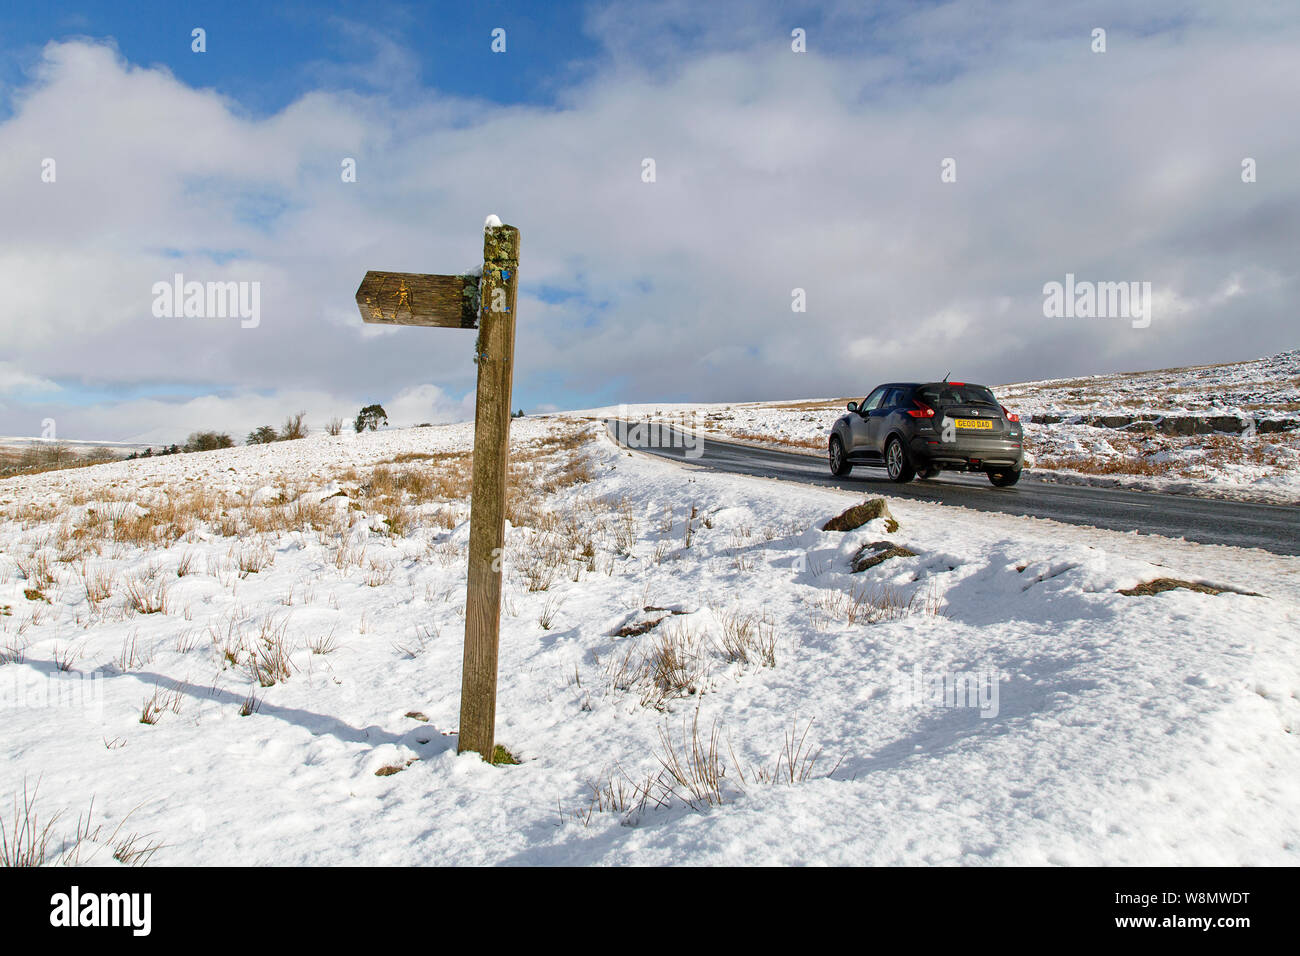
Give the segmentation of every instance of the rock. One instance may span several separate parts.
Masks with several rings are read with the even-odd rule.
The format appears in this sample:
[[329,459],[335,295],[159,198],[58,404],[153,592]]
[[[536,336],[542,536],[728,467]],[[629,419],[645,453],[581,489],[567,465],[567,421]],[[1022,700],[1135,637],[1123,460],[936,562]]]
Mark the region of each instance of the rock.
[[875,498],[851,507],[822,526],[823,531],[847,532],[860,527],[870,521],[879,518],[884,518],[886,522],[886,531],[892,533],[898,530],[899,525],[882,498]]
[[873,567],[891,558],[916,556],[916,553],[905,547],[895,545],[887,541],[877,541],[863,546],[857,551],[851,561],[851,569],[853,573],[859,573]]
[[1295,419],[1263,419],[1257,421],[1256,427],[1257,433],[1274,433],[1294,430],[1300,427],[1300,422]]
[[661,617],[642,621],[626,625],[615,631],[612,636],[619,637],[630,637],[639,636],[648,632],[656,627],[664,618]]
[[1128,596],[1150,596],[1174,589],[1183,589],[1213,595],[1232,593],[1248,596],[1262,596],[1257,593],[1174,578],[1161,577],[1150,581],[1141,583],[1132,588],[1118,590],[1118,593]]
[[1245,423],[1239,418],[1235,416],[1213,416],[1208,419],[1209,425],[1216,431],[1220,432],[1233,433],[1239,434],[1245,430]]

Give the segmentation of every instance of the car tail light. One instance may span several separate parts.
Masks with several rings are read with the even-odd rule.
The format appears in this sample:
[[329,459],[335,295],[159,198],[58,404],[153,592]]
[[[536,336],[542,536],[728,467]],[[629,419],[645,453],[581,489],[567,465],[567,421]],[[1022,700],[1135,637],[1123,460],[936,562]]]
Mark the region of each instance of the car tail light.
[[908,415],[915,418],[932,418],[936,415],[934,409],[919,400],[914,399],[913,404],[917,407],[907,410]]
[[1000,406],[1003,413],[1009,422],[1019,422],[1020,420],[1019,415],[1008,411],[1004,406]]

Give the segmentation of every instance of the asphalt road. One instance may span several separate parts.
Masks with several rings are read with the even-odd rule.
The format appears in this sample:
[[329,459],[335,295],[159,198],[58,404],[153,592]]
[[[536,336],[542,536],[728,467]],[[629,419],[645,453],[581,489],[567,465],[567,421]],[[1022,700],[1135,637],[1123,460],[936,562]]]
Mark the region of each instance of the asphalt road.
[[[1036,517],[1108,529],[1160,535],[1203,543],[1259,548],[1280,554],[1300,554],[1300,507],[1056,483],[1025,477],[1013,488],[995,489],[983,475],[944,473],[939,478],[902,484],[890,483],[882,468],[856,466],[848,478],[832,478],[823,458],[705,439],[701,457],[688,457],[682,434],[662,426],[647,431],[659,442],[651,447],[636,446],[638,450],[725,472],[781,479],[860,492],[963,506],[978,510]],[[618,431],[607,421],[616,440]]]

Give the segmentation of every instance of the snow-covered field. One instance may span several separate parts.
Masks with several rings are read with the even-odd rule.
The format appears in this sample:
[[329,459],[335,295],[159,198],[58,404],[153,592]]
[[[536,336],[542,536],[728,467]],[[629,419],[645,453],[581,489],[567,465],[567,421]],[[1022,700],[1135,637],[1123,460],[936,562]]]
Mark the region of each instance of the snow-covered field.
[[[851,532],[819,529],[860,497],[844,492],[706,472],[618,450],[596,425],[555,419],[515,421],[516,488],[506,558],[497,737],[522,763],[496,767],[455,751],[464,606],[468,425],[325,437],[0,480],[0,812],[8,830],[26,784],[41,826],[55,814],[47,856],[102,864],[157,844],[154,864],[518,863],[1293,864],[1300,860],[1300,655],[1300,559],[889,499],[897,531],[882,518]],[[1144,596],[1117,593],[1162,577],[1232,588],[1220,595],[1180,589]],[[862,545],[884,540],[911,551],[854,574],[849,565]],[[92,838],[69,850],[93,800]]]
[[[993,386],[996,394],[1023,422],[1034,476],[1082,483],[1115,485],[1179,493],[1300,504],[1300,349],[1267,358],[1248,362]],[[707,435],[823,456],[830,427],[852,397],[738,404],[642,404],[586,410],[567,415],[625,416],[638,420],[671,422]]]

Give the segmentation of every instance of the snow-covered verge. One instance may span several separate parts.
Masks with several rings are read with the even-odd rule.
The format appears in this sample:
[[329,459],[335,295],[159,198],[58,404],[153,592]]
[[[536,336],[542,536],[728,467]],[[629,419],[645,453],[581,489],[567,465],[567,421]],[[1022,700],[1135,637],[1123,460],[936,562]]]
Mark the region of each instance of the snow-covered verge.
[[[1247,362],[994,386],[995,393],[1024,423],[1031,469],[1037,478],[1282,503],[1300,503],[1300,349],[1266,358]],[[822,456],[832,424],[850,398],[731,404],[614,406],[565,414],[572,416],[603,415],[669,422],[715,437]]]
[[[456,750],[467,533],[464,477],[471,427],[451,426],[282,443],[0,480],[1,809],[12,824],[11,795],[40,783],[35,808],[54,823],[48,857],[56,860],[92,801],[103,849],[87,841],[81,860],[112,863],[112,830],[157,848],[154,864],[691,863],[1294,864],[1300,856],[1299,704],[1300,558],[1094,530],[904,500],[888,500],[898,530],[882,518],[851,532],[823,532],[820,525],[860,499],[845,492],[711,473],[617,450],[598,426],[527,418],[514,424],[517,489],[506,552],[497,737],[522,763],[496,767]],[[1262,593],[1117,593],[1162,577]],[[849,565],[863,545],[884,541],[909,550],[854,574]]]

